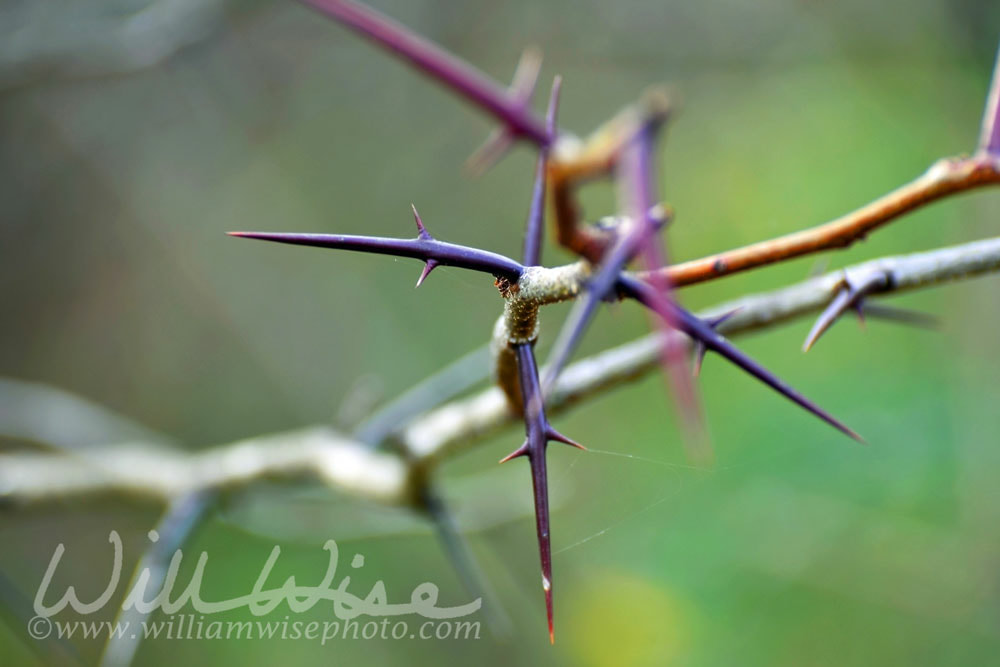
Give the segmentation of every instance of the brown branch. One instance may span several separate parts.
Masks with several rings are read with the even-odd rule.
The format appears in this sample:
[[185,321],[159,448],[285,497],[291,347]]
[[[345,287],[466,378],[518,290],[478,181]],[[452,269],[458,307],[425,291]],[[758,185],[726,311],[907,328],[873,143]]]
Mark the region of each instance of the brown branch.
[[995,157],[983,153],[967,158],[947,158],[937,161],[921,176],[863,207],[827,223],[815,227],[717,254],[667,267],[660,272],[671,284],[677,287],[699,283],[735,273],[826,250],[844,248],[861,239],[871,232],[909,212],[942,198],[984,186],[1000,184],[1000,161]]
[[[662,124],[668,120],[675,106],[670,94],[663,88],[655,86],[645,91],[637,102],[626,107],[596,130],[582,142],[571,137],[557,142],[548,170],[548,180],[552,195],[556,237],[560,245],[595,264],[600,262],[615,237],[610,230],[585,223],[576,200],[576,189],[584,183],[605,177],[615,168],[622,151],[640,129],[650,123]],[[668,208],[662,207],[656,221],[663,222],[671,216]]]

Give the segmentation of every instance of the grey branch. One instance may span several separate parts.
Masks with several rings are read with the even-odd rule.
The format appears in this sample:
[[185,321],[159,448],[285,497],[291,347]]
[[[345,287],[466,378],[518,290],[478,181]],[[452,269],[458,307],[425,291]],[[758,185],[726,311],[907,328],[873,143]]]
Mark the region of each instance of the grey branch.
[[[192,455],[137,441],[59,453],[18,452],[0,456],[0,498],[25,502],[101,493],[113,493],[143,496],[169,502],[189,493],[232,489],[267,480],[286,478],[311,478],[351,495],[392,504],[411,505],[417,496],[419,482],[431,466],[474,445],[484,437],[518,421],[501,390],[494,386],[470,397],[448,403],[400,426],[396,435],[403,451],[396,453],[373,452],[368,445],[320,426],[223,445]],[[730,336],[777,325],[822,309],[833,299],[847,277],[883,273],[886,286],[872,297],[1000,272],[1000,237],[937,250],[872,260],[778,290],[757,294],[719,305],[700,314],[707,319],[739,309],[718,328]],[[549,400],[549,411],[559,411],[656,370],[664,335],[657,332],[577,362],[564,370]]]

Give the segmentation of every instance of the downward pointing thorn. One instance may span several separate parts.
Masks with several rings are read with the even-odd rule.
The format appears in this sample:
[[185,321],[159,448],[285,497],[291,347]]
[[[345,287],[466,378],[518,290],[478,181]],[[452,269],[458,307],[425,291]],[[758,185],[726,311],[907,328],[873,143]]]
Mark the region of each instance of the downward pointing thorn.
[[440,263],[435,260],[431,259],[426,261],[425,265],[416,283],[415,287],[420,287],[421,285],[434,268],[436,268]]
[[699,341],[694,344],[694,357],[692,371],[693,377],[699,377],[707,350],[705,345]]

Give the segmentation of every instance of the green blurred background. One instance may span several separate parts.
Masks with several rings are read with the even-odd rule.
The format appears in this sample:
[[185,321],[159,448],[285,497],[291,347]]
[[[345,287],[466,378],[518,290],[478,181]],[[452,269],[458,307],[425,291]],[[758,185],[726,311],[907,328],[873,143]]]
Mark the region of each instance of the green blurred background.
[[[523,146],[481,179],[464,175],[461,163],[492,127],[487,119],[365,42],[293,2],[160,2],[154,14],[135,1],[34,3],[14,0],[0,8],[0,295],[0,374],[68,389],[167,435],[189,450],[322,421],[348,428],[368,409],[485,341],[502,304],[487,278],[442,268],[415,292],[416,262],[237,241],[222,232],[243,229],[411,235],[411,201],[437,238],[517,254],[535,155]],[[995,277],[892,299],[943,317],[942,332],[842,322],[806,357],[798,349],[810,323],[800,322],[739,341],[746,350],[863,434],[871,446],[859,447],[715,358],[707,362],[701,384],[718,463],[712,471],[688,468],[663,380],[651,376],[556,419],[557,428],[596,450],[587,455],[557,446],[551,452],[557,644],[547,645],[531,514],[469,535],[471,546],[513,623],[513,637],[458,641],[151,641],[141,647],[137,664],[404,664],[753,665],[990,664],[1000,651],[1000,346]],[[691,2],[650,0],[465,3],[431,0],[380,0],[374,5],[504,81],[525,45],[544,49],[543,81],[564,75],[561,124],[584,134],[656,81],[672,84],[684,101],[661,154],[664,191],[678,213],[668,239],[674,258],[689,258],[815,224],[860,205],[918,174],[936,158],[973,148],[1000,26],[1000,4],[981,0]],[[274,487],[254,500],[227,499],[184,552],[209,554],[205,599],[245,594],[276,541],[283,553],[272,579],[318,580],[327,562],[319,546],[328,538],[368,560],[350,575],[361,593],[381,578],[395,600],[426,580],[440,585],[443,605],[467,598],[432,532],[419,521],[318,491]],[[1,510],[0,571],[30,601],[56,544],[68,547],[54,592],[72,582],[86,600],[104,588],[111,563],[108,530],[123,534],[126,568],[135,566],[161,507],[106,498]],[[1000,192],[980,192],[936,204],[879,232],[863,244],[818,262],[831,268],[875,256],[927,249],[997,234]],[[488,470],[521,439],[513,428],[443,467],[443,486],[454,505],[528,506],[528,466],[510,465],[485,500],[462,479]],[[811,258],[685,290],[681,299],[692,308],[802,279],[818,264]],[[647,332],[646,314],[627,304],[605,310],[588,334],[582,352],[592,352]],[[2,663],[35,664],[10,608],[0,626]],[[595,185],[582,194],[589,218],[613,212],[613,190]],[[565,308],[546,311],[541,346],[550,344]],[[100,641],[75,641],[85,663],[98,660]],[[569,258],[550,244],[549,264]],[[330,617],[320,604],[305,619]],[[7,449],[35,446],[8,438]]]

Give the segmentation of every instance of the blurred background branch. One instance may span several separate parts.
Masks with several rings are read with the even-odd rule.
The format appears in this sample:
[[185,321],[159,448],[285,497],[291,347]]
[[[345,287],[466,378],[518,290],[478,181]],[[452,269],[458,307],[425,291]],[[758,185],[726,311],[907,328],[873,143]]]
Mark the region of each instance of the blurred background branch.
[[183,48],[207,38],[220,26],[226,6],[226,0],[116,0],[112,2],[92,2],[11,0],[0,6],[0,90],[38,80],[66,79],[125,74],[159,64]]

